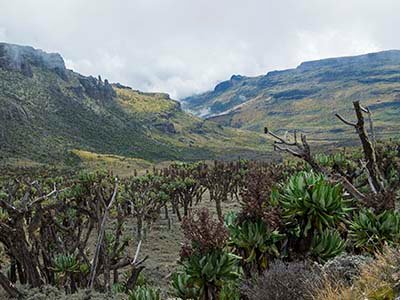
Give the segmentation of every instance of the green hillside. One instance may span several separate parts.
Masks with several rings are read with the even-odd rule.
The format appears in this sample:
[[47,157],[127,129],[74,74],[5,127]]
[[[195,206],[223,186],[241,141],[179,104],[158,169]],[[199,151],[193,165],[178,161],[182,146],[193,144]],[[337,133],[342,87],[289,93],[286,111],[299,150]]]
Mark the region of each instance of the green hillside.
[[178,102],[170,99],[167,94],[145,93],[117,84],[112,84],[100,78],[86,77],[65,68],[64,62],[60,54],[50,54],[28,47],[0,43],[0,161],[17,161],[56,162],[61,161],[72,162],[78,158],[74,150],[130,157],[152,161],[224,158],[243,156],[263,156],[269,148],[268,142],[261,135],[223,127],[215,123],[197,118],[182,111]]
[[334,114],[339,113],[350,119],[354,117],[352,111],[352,101],[359,100],[373,111],[377,135],[382,136],[398,136],[400,128],[400,51],[385,51],[360,56],[336,58],[307,62],[303,63],[295,69],[270,72],[266,75],[255,77],[247,77],[235,75],[228,81],[218,84],[213,91],[183,99],[183,107],[196,114],[206,117],[223,125],[252,130],[259,132],[266,126],[283,133],[288,130],[301,129],[317,140],[346,142],[353,137],[350,128],[346,128],[336,120]]

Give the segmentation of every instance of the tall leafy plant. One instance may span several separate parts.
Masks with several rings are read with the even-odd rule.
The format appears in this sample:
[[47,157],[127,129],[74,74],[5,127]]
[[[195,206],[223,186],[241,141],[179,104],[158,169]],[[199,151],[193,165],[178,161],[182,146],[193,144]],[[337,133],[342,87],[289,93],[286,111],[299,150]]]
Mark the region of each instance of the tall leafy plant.
[[289,179],[288,183],[284,185],[279,195],[279,202],[282,209],[282,214],[286,225],[290,228],[299,236],[307,237],[311,233],[316,231],[321,233],[327,228],[335,228],[346,220],[348,213],[352,210],[349,206],[349,202],[343,198],[343,192],[342,188],[339,184],[333,185],[325,180],[324,176],[313,172],[300,172]]
[[237,220],[229,220],[227,226],[230,233],[229,245],[234,248],[237,253],[242,257],[242,266],[246,275],[249,277],[255,271],[261,274],[268,266],[270,260],[279,256],[280,252],[280,241],[284,239],[286,235],[280,234],[278,230],[271,230],[263,220],[251,221],[245,221],[241,223],[234,222]]
[[225,250],[228,234],[222,222],[213,220],[207,209],[197,211],[194,215],[184,218],[182,226],[186,240],[186,244],[182,247],[180,264],[182,268],[180,274],[174,275],[172,286],[177,296],[187,298],[189,293],[198,295],[198,299],[210,300],[218,298],[225,284],[235,280],[240,276],[238,267],[239,257]]
[[272,164],[254,163],[248,163],[247,168],[241,188],[241,211],[237,214],[231,213],[226,216],[225,222],[230,234],[229,241],[229,245],[235,253],[242,257],[241,264],[246,277],[251,277],[255,272],[260,274],[264,272],[272,259],[279,257],[281,248],[282,240],[286,237],[279,232],[281,221],[280,209],[272,204],[270,200],[271,191],[276,183],[282,176],[282,169]]

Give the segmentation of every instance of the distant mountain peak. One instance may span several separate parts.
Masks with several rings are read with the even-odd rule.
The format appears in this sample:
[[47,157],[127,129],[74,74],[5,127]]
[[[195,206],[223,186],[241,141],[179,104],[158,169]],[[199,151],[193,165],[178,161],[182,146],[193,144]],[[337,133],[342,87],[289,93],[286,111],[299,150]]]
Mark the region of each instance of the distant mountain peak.
[[61,77],[65,78],[65,71],[66,69],[64,61],[61,55],[57,53],[48,53],[42,50],[38,49],[28,46],[24,46],[6,43],[0,43],[0,67],[10,70],[14,70],[22,72],[25,76],[32,76],[32,72],[31,67],[33,66],[54,71],[56,71]]

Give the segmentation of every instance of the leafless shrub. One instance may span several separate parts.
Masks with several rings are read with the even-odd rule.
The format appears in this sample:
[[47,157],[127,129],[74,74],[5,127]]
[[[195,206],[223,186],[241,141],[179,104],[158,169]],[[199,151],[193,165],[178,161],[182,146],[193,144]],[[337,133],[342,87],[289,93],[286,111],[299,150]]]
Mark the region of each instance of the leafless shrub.
[[185,238],[187,243],[182,248],[181,257],[186,257],[190,255],[193,248],[203,254],[215,249],[222,249],[224,246],[228,237],[228,232],[222,222],[213,219],[207,208],[197,210],[191,215],[183,219],[182,226]]

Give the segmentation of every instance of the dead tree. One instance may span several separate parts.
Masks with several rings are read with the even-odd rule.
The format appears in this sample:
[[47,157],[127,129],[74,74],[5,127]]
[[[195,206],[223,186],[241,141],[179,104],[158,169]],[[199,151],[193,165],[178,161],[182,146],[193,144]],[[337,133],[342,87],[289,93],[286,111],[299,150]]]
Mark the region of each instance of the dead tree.
[[[357,123],[350,122],[345,119],[340,115],[336,113],[336,117],[342,121],[345,124],[351,127],[355,128],[361,142],[363,150],[366,168],[371,188],[372,191],[376,194],[384,191],[383,181],[380,174],[376,161],[376,154],[374,146],[369,137],[367,132],[364,127],[364,119],[363,112],[370,113],[369,108],[364,108],[360,105],[359,101],[355,101],[353,104],[357,119]],[[373,128],[372,124],[370,128]]]
[[[4,245],[8,253],[12,255],[14,259],[18,262],[18,272],[23,282],[27,283],[33,287],[37,287],[41,286],[43,282],[41,274],[38,251],[36,244],[32,238],[33,233],[40,227],[40,220],[42,217],[41,204],[50,197],[58,192],[55,187],[50,193],[43,193],[39,196],[33,195],[34,185],[37,191],[37,182],[25,183],[16,180],[15,184],[8,186],[8,190],[7,197],[0,198],[0,207],[7,215],[7,220],[0,222],[0,240]],[[21,185],[25,186],[24,190],[21,190]],[[18,194],[21,199],[17,200]],[[27,227],[27,219],[29,220]]]
[[[279,151],[286,152],[307,162],[315,172],[324,174],[327,178],[333,182],[341,182],[345,189],[356,199],[362,201],[367,201],[368,196],[363,193],[348,180],[342,173],[328,169],[320,165],[314,158],[311,152],[310,147],[304,134],[300,134],[300,142],[298,139],[296,131],[291,140],[281,137],[265,128],[265,133],[275,138],[274,149]],[[372,192],[380,198],[385,198],[379,196],[387,194],[386,193],[376,160],[376,153],[373,145],[364,126],[365,125],[363,113],[371,114],[369,108],[363,108],[358,101],[354,101],[353,104],[357,119],[357,123],[349,122],[337,113],[335,117],[339,118],[344,124],[355,128],[361,142],[365,161],[361,162],[365,167]],[[373,129],[372,120],[370,120],[370,128]]]

